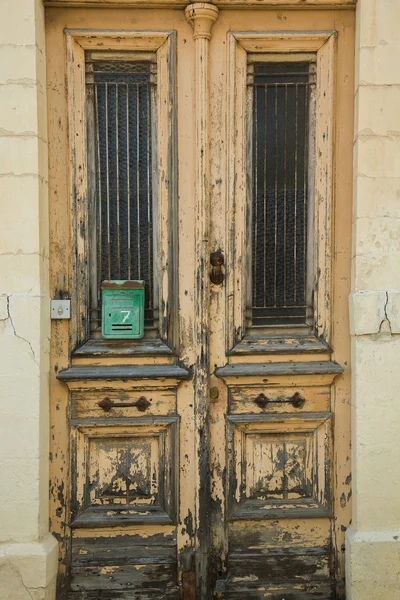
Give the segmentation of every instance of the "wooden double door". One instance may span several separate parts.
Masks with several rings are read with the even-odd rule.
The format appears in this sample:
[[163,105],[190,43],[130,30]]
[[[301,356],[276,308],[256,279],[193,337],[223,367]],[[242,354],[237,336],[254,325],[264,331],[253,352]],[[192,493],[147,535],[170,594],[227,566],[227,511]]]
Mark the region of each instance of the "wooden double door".
[[[347,307],[350,266],[353,56],[353,12],[349,10],[265,10],[243,2],[239,10],[222,1],[214,4],[139,8],[50,7],[46,12],[52,297],[71,300],[71,318],[52,320],[50,497],[51,529],[60,542],[59,599],[253,599],[296,600],[344,598],[344,533],[350,521],[349,341]],[[103,339],[101,289],[104,280],[145,281],[144,338]]]

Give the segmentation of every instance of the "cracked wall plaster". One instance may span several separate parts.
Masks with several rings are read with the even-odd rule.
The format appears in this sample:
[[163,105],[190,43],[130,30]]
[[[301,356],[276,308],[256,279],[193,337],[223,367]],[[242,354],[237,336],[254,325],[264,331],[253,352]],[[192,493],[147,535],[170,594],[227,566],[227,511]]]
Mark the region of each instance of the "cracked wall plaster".
[[374,291],[366,290],[362,290],[349,295],[350,324],[351,335],[355,336],[366,335],[375,335],[381,333],[397,334],[400,333],[400,290],[391,290],[387,291],[383,290]]

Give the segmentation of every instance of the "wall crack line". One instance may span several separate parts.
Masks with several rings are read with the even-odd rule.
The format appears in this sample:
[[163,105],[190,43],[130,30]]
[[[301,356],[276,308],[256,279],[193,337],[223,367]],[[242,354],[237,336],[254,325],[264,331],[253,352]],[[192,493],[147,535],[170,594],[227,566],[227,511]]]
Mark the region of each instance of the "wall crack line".
[[384,312],[385,316],[382,320],[379,327],[379,333],[381,333],[384,323],[387,322],[389,328],[389,332],[392,336],[392,332],[390,320],[388,316],[387,311],[389,299],[388,291],[386,291],[385,294],[386,298],[384,308]]
[[8,318],[12,327],[15,337],[27,343],[28,344],[32,354],[34,362],[36,363],[39,368],[39,364],[36,358],[36,356],[31,343],[29,340],[17,334],[15,326],[11,315],[10,304],[10,295],[7,295],[7,310]]

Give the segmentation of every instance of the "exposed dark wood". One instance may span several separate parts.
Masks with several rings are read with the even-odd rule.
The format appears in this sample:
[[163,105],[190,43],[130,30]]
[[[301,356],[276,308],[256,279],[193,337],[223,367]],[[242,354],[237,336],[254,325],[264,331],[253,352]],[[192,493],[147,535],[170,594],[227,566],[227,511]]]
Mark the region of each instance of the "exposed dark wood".
[[319,374],[339,374],[343,372],[343,368],[337,363],[333,361],[317,361],[313,362],[289,362],[250,364],[229,364],[215,370],[215,375],[220,378],[231,377],[256,376],[308,375]]
[[182,576],[183,594],[183,600],[196,600],[196,575],[195,571],[185,571]]
[[57,374],[57,378],[62,381],[99,380],[119,380],[142,379],[166,379],[168,378],[181,380],[190,378],[190,373],[187,369],[174,365],[124,365],[122,366],[106,366],[102,367],[96,366],[87,366],[81,367],[75,366],[62,370]]
[[172,586],[166,589],[161,587],[157,587],[153,587],[145,589],[141,588],[134,590],[125,590],[121,591],[117,590],[99,590],[93,591],[85,590],[84,593],[80,591],[67,593],[67,600],[94,600],[181,600],[178,586]]
[[[134,544],[128,535],[111,538],[77,538],[72,541],[72,556],[71,565],[74,567],[83,567],[101,565],[146,564],[151,564],[176,563],[176,548],[172,545],[156,545]],[[143,537],[142,542],[147,541]]]
[[321,507],[310,502],[309,506],[296,506],[292,508],[270,507],[264,507],[264,503],[261,501],[248,501],[238,508],[231,517],[231,520],[246,520],[285,519],[283,518],[292,519],[311,518],[316,519],[330,516],[330,512],[329,508]]
[[329,555],[303,555],[266,556],[256,553],[248,554],[244,553],[240,555],[229,555],[229,578],[244,578],[249,577],[255,581],[281,584],[284,580],[286,584],[291,582],[294,583],[304,581],[329,581],[329,565],[330,559]]
[[155,587],[160,589],[167,588],[167,586],[176,586],[177,576],[177,568],[176,564],[129,564],[121,566],[101,567],[103,566],[85,567],[76,567],[72,569],[71,578],[71,591],[94,590],[131,590],[136,588],[137,591]]
[[89,340],[75,350],[72,354],[73,357],[95,357],[104,356],[104,357],[141,355],[142,356],[170,356],[174,354],[169,346],[160,339],[124,340],[106,340],[93,338]]
[[[326,412],[259,415],[227,415],[228,427],[228,511],[230,520],[298,519],[309,518],[317,519],[330,516],[331,507],[330,496],[330,463],[328,458],[330,449],[330,421],[331,413]],[[317,452],[316,447],[325,450]],[[289,450],[293,441],[295,446]],[[270,489],[270,481],[274,482]]]
[[315,600],[334,600],[331,582],[324,582],[298,583],[294,585],[277,585],[262,581],[263,582],[228,582],[225,600]]
[[258,338],[249,336],[242,339],[228,354],[232,355],[271,354],[288,354],[311,353],[326,353],[330,351],[328,345],[314,336],[300,335],[291,335],[286,337],[279,335],[273,335]]
[[312,528],[308,528],[308,520],[282,520],[276,519],[263,521],[231,521],[229,525],[230,554],[234,556],[244,553],[250,553],[259,552],[267,556],[279,554],[285,555],[290,554],[297,554],[306,555],[312,553],[330,554],[331,550],[330,531],[330,525],[327,519],[312,520]]
[[70,525],[71,528],[87,528],[114,527],[135,524],[173,524],[171,517],[163,510],[158,507],[144,505],[143,507],[131,506],[125,506],[123,510],[117,510],[112,507],[108,506],[106,508],[100,507],[103,510],[95,510],[95,507],[90,507],[82,514],[77,517]]

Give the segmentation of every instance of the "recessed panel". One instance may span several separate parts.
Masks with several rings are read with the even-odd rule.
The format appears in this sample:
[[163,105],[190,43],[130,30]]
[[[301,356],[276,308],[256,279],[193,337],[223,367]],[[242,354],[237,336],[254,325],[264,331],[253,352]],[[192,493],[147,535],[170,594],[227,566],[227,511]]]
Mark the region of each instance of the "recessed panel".
[[292,436],[288,437],[265,434],[250,434],[245,436],[245,450],[244,479],[246,488],[246,497],[262,500],[276,499],[280,500],[304,498],[311,497],[312,491],[312,471],[308,468],[311,462],[310,455],[311,446],[309,437]]
[[158,499],[159,479],[159,472],[160,436],[149,437],[140,436],[116,439],[98,438],[89,440],[89,454],[90,458],[89,471],[90,506],[97,505],[117,504],[126,505],[156,504]]
[[329,514],[330,442],[330,424],[329,413],[306,413],[301,416],[286,413],[284,419],[278,415],[263,416],[253,415],[237,415],[228,417],[229,428],[228,455],[230,488],[228,494],[231,518],[250,519],[277,518],[295,516],[321,516]]
[[71,526],[78,527],[105,527],[125,524],[153,522],[170,523],[175,520],[175,418],[165,418],[153,423],[147,417],[133,423],[98,423],[92,426],[83,423],[74,429],[74,455],[77,467],[74,483],[76,503],[75,517]]

